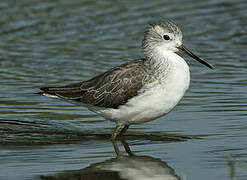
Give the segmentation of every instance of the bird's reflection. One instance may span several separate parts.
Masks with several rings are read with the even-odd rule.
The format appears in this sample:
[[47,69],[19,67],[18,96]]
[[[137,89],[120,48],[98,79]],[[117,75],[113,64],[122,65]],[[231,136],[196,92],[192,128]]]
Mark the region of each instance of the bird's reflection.
[[52,175],[47,175],[39,177],[43,180],[86,180],[144,180],[142,179],[149,180],[177,180],[181,179],[175,174],[175,171],[164,162],[157,158],[154,158],[150,156],[138,156],[133,154],[130,149],[128,144],[124,141],[121,141],[126,151],[127,155],[123,155],[120,151],[116,141],[114,141],[113,146],[117,155],[116,157],[108,160],[91,165],[90,166],[80,170],[64,171],[66,172],[59,173]]

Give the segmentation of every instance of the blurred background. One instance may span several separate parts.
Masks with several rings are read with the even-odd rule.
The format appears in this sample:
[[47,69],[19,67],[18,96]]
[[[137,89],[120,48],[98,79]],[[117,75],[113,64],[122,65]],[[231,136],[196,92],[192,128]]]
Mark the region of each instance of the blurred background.
[[[181,102],[173,111],[166,116],[142,125],[131,126],[129,133],[138,134],[153,133],[161,137],[165,134],[193,138],[188,139],[170,141],[143,139],[136,139],[127,141],[133,153],[146,158],[127,159],[123,162],[136,162],[140,168],[145,165],[141,161],[150,162],[149,167],[170,172],[163,179],[170,177],[190,180],[227,179],[247,179],[247,94],[246,70],[247,66],[247,0],[209,0],[205,1],[189,0],[172,1],[164,0],[141,1],[135,0],[117,1],[109,0],[92,1],[80,0],[44,0],[40,1],[24,0],[0,0],[1,13],[0,20],[0,179],[31,179],[55,177],[60,178],[58,174],[70,174],[85,172],[86,167],[93,167],[94,172],[101,172],[97,164],[111,172],[120,172],[112,169],[108,166],[123,163],[114,159],[116,156],[111,142],[106,139],[93,139],[84,135],[97,133],[108,134],[112,131],[114,124],[96,115],[85,108],[34,94],[43,86],[60,85],[86,80],[119,64],[142,57],[140,47],[145,26],[148,22],[157,21],[161,19],[169,19],[176,23],[183,31],[183,41],[185,45],[200,57],[215,66],[215,70],[211,70],[191,59],[183,56],[190,65],[191,73],[191,83],[190,88]],[[119,149],[124,152],[124,147],[119,141]],[[119,178],[130,179],[129,177],[122,177],[118,174]]]

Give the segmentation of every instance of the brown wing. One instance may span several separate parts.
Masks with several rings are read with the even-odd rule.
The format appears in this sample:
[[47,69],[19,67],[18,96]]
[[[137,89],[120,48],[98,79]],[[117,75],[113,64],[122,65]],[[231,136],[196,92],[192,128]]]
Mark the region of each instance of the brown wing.
[[114,68],[87,81],[82,82],[61,87],[50,87],[40,88],[43,92],[48,94],[57,96],[63,99],[76,101],[96,106],[108,108],[116,108],[120,105],[124,104],[131,98],[136,95],[141,88],[143,84],[143,82],[147,80],[148,76],[144,68],[143,60],[135,60]]

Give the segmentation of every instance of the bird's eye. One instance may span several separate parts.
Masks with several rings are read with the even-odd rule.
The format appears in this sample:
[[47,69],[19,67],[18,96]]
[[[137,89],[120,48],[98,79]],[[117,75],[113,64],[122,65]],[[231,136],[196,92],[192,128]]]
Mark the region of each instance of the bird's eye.
[[164,40],[170,40],[170,37],[167,35],[165,35],[163,36]]

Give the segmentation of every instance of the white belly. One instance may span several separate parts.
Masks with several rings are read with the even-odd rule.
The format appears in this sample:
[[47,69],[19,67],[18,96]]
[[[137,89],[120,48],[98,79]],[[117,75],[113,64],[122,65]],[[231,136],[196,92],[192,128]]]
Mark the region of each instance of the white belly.
[[115,122],[120,125],[125,124],[135,124],[142,123],[153,120],[157,118],[166,114],[174,108],[181,99],[189,86],[190,76],[188,65],[182,60],[175,64],[173,66],[169,72],[166,76],[162,81],[157,81],[145,87],[145,91],[137,96],[129,100],[126,104],[121,106],[117,109],[103,109],[93,110],[97,113],[103,116],[107,119]]

